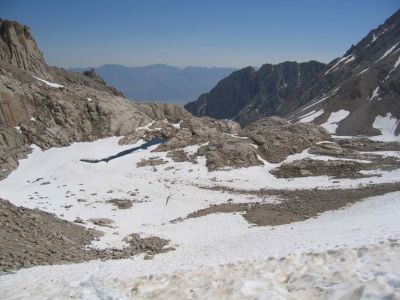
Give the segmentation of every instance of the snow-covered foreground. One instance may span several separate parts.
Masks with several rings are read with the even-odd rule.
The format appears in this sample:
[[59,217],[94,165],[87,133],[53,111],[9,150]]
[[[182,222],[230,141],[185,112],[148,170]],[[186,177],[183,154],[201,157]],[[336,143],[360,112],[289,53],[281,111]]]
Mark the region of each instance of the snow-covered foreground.
[[[106,234],[92,246],[102,247],[123,247],[122,239],[133,232],[146,236],[153,235],[168,239],[177,250],[157,255],[152,260],[146,260],[141,256],[119,261],[94,261],[80,264],[38,267],[21,270],[14,274],[0,277],[0,299],[24,298],[36,299],[51,298],[123,299],[139,292],[134,289],[137,277],[178,271],[195,272],[199,266],[210,266],[210,276],[215,276],[218,285],[218,276],[224,277],[223,272],[231,273],[228,266],[221,269],[217,265],[249,261],[263,261],[266,273],[258,269],[258,263],[250,264],[248,277],[268,276],[279,281],[280,272],[306,272],[309,267],[299,264],[305,257],[302,253],[313,251],[321,252],[342,247],[357,247],[368,244],[376,244],[380,241],[400,237],[400,220],[397,215],[400,208],[400,192],[373,197],[342,210],[327,212],[314,219],[280,226],[255,227],[245,221],[240,214],[216,214],[180,222],[169,222],[180,217],[184,218],[191,212],[230,200],[234,202],[271,202],[279,200],[271,197],[261,198],[248,194],[239,194],[201,189],[197,186],[224,185],[228,187],[248,189],[279,188],[348,187],[374,182],[390,182],[400,179],[400,171],[381,172],[381,176],[354,180],[333,180],[325,176],[290,179],[277,179],[267,172],[278,165],[266,163],[264,166],[208,173],[204,159],[198,159],[199,163],[174,163],[162,153],[150,153],[155,146],[106,162],[96,163],[84,163],[80,159],[100,159],[140,145],[118,146],[118,138],[110,138],[90,143],[77,143],[65,148],[54,148],[43,152],[36,148],[29,158],[21,161],[20,167],[0,183],[0,197],[9,200],[14,204],[55,213],[59,217],[72,221],[78,217],[86,222],[85,226],[97,228]],[[235,282],[232,277],[233,289],[250,296],[268,287],[273,288],[270,292],[285,296],[289,289],[256,279]],[[182,275],[182,281],[167,276],[156,280],[154,287],[147,278],[139,290],[142,294],[185,281],[190,275]],[[265,261],[269,256],[279,257],[292,254],[293,268],[289,263],[268,273],[269,263]],[[169,162],[155,167],[137,167],[136,163],[142,159],[157,156]],[[133,207],[129,209],[119,209],[106,201],[112,199],[134,199]],[[113,222],[110,227],[95,226],[87,220],[91,218],[110,218]],[[286,161],[307,157],[324,159],[305,152],[291,156]],[[374,268],[375,261],[366,259],[365,271]],[[202,280],[212,284],[207,275],[198,276],[198,283],[203,287]],[[326,263],[315,258],[315,271]],[[198,147],[192,146],[186,149],[194,152]],[[354,264],[361,263],[364,258],[360,257]],[[242,269],[246,272],[246,265],[237,265]],[[265,294],[269,300],[275,294]],[[398,261],[392,263],[399,267]],[[385,269],[383,273],[393,272]],[[282,262],[274,260],[275,264]]]
[[[97,261],[72,265],[38,267],[22,270],[15,274],[0,277],[0,293],[3,299],[42,299],[46,296],[50,299],[78,298],[89,299],[125,299],[139,296],[163,299],[182,299],[191,294],[201,296],[208,294],[218,300],[224,293],[226,297],[231,293],[237,297],[262,295],[268,299],[286,299],[292,294],[293,299],[318,297],[319,293],[326,292],[334,299],[363,285],[367,286],[366,292],[376,296],[370,299],[377,299],[396,291],[399,298],[399,265],[400,251],[398,247],[385,247],[377,243],[390,237],[398,238],[400,222],[398,216],[400,192],[384,196],[375,197],[344,210],[326,213],[314,220],[272,228],[251,228],[240,220],[238,216],[221,215],[204,217],[185,225],[186,229],[180,228],[181,234],[187,236],[186,243],[178,247],[176,251],[158,255],[152,260],[143,260],[142,256],[127,260],[101,262]],[[372,243],[376,244],[374,251],[341,251],[333,256],[327,254],[326,249],[338,249],[342,247],[355,247]],[[179,270],[181,274],[175,276],[167,275],[145,278],[140,277],[173,272]],[[312,251],[321,252],[321,255],[311,256],[303,254]],[[284,259],[278,258],[293,253]],[[267,259],[272,255],[276,257],[272,260]],[[218,266],[225,263],[229,266]]]
[[296,255],[290,255],[284,258],[271,258],[267,260],[246,262],[210,267],[201,267],[192,271],[143,277],[132,280],[116,281],[112,284],[109,280],[102,282],[80,282],[76,290],[68,289],[60,294],[72,298],[91,297],[96,298],[96,293],[111,298],[154,299],[306,299],[397,299],[400,294],[400,279],[398,271],[400,260],[400,243],[394,242],[384,244],[348,249],[332,250],[326,253],[311,253]]

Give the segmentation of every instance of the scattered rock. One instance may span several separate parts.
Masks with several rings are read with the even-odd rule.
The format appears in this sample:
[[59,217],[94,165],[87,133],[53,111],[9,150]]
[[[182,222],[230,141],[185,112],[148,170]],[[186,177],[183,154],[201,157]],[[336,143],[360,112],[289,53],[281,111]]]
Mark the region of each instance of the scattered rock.
[[168,162],[158,157],[151,157],[148,159],[143,159],[139,162],[137,163],[137,167],[154,166],[165,164]]
[[107,203],[110,203],[117,207],[117,208],[122,209],[128,209],[132,207],[133,203],[133,201],[132,200],[124,199],[110,199],[112,200],[107,200]]
[[113,220],[106,218],[92,218],[88,220],[94,224],[94,225],[108,227],[112,227],[111,225],[113,222]]
[[[217,213],[229,213],[244,212],[243,217],[250,223],[260,226],[270,226],[286,224],[305,220],[316,216],[326,211],[335,210],[357,202],[368,197],[377,196],[396,191],[400,191],[400,183],[388,183],[386,184],[372,185],[365,187],[349,189],[338,189],[286,190],[263,190],[254,191],[230,189],[225,187],[213,187],[208,189],[223,191],[229,191],[230,193],[247,194],[253,194],[259,197],[272,196],[278,196],[282,201],[276,204],[270,203],[225,203],[218,205],[214,205],[189,214],[186,218],[195,218]],[[172,222],[182,221],[183,219],[177,219]]]
[[[89,230],[77,224],[56,218],[54,215],[40,211],[14,206],[10,202],[0,199],[0,273],[14,271],[21,268],[42,265],[69,263],[77,263],[95,259],[116,259],[127,258],[140,253],[146,253],[149,255],[153,255],[157,253],[173,250],[173,248],[163,248],[169,241],[155,237],[140,238],[138,234],[133,234],[126,239],[127,245],[124,249],[105,249],[103,250],[88,248],[91,242],[104,234],[100,231],[94,230]],[[76,217],[75,223],[83,223],[82,219]],[[101,223],[109,223],[108,219],[102,219]]]

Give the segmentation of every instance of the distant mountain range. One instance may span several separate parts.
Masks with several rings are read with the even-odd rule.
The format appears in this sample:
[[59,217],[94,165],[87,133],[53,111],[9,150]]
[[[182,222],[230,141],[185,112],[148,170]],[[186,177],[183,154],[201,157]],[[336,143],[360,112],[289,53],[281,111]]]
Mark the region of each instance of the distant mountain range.
[[[400,133],[400,9],[381,25],[371,31],[359,42],[351,47],[342,57],[334,59],[328,65],[312,61],[304,63],[286,62],[274,65],[265,63],[259,70],[248,67],[237,71],[222,80],[209,92],[202,95],[195,101],[188,104],[184,107],[196,116],[208,116],[220,119],[226,118],[235,120],[244,125],[267,116],[280,116],[293,121],[312,122],[316,124],[332,123],[332,132],[341,135],[376,135],[383,130],[394,136]],[[380,132],[377,128],[383,128]]]
[[[203,93],[211,89],[216,83],[237,69],[231,68],[222,68],[214,67],[210,68],[200,67],[187,67],[182,69],[164,64],[158,64],[140,67],[130,67],[114,64],[109,64],[94,68],[95,72],[103,78],[107,84],[115,87],[131,100],[168,102],[178,104],[183,104],[196,99]],[[71,68],[70,71],[81,73],[91,68]]]

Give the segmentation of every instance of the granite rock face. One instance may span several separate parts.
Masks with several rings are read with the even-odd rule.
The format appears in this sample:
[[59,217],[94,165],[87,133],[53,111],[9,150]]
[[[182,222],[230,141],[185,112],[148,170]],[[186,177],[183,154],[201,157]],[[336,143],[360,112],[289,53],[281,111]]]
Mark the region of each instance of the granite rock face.
[[47,65],[44,60],[43,55],[37,46],[35,41],[31,35],[29,27],[20,24],[14,21],[4,20],[0,19],[0,59],[17,67],[26,71],[30,71],[38,76],[48,79],[52,79],[50,68]]
[[215,137],[210,140],[208,144],[201,146],[198,150],[197,154],[206,157],[206,164],[209,171],[213,171],[221,169],[232,168],[241,168],[262,165],[264,164],[258,157],[258,149],[253,145],[251,140],[246,140],[236,137],[224,135],[224,136]]

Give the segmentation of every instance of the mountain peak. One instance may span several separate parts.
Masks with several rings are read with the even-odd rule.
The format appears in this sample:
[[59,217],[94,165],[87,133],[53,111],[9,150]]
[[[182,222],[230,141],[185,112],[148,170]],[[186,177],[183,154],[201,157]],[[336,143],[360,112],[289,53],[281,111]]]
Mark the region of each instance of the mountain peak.
[[39,49],[34,39],[31,34],[28,26],[22,25],[15,21],[0,19],[0,59],[9,63],[19,68],[30,72],[36,75],[47,79],[51,79],[50,70],[45,61],[42,53]]

